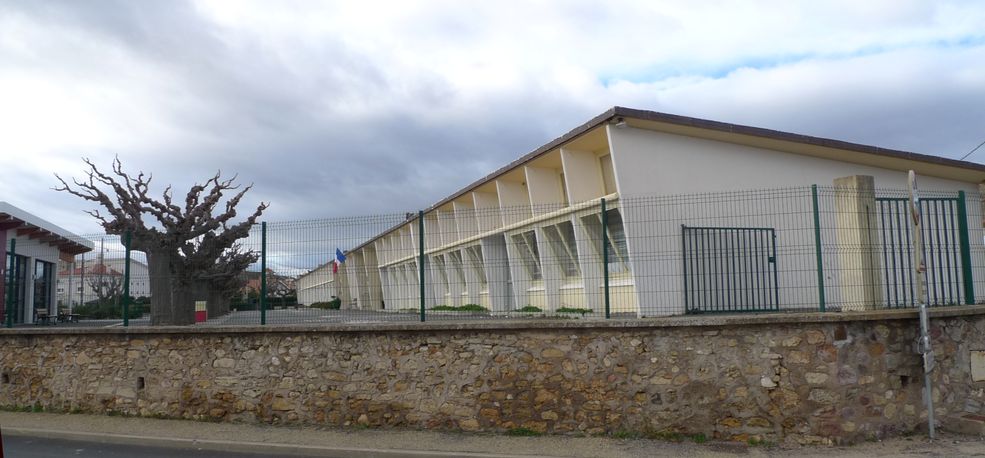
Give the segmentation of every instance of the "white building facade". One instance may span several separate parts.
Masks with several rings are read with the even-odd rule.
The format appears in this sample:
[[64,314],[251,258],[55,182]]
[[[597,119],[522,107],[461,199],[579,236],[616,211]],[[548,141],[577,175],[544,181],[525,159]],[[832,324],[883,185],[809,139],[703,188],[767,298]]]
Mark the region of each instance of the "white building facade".
[[40,309],[53,317],[56,313],[56,271],[59,261],[70,261],[75,255],[91,251],[93,244],[51,223],[5,202],[0,202],[0,238],[3,242],[0,252],[0,259],[4,259],[2,288],[0,294],[3,298],[3,322],[7,323],[8,313],[13,324],[33,323]]
[[[84,256],[80,256],[73,261],[60,263],[57,279],[57,301],[63,307],[71,308],[98,299],[99,295],[97,291],[100,287],[105,291],[116,288],[122,291],[126,260],[122,258],[92,258],[88,259]],[[137,298],[150,296],[149,273],[147,265],[131,258],[130,265],[130,296]]]
[[[946,274],[939,282],[957,302],[972,301],[985,296],[985,247],[982,243],[979,184],[985,180],[985,165],[674,115],[616,107],[426,209],[421,220],[416,216],[348,251],[346,261],[336,275],[329,263],[299,278],[299,300],[304,304],[340,296],[344,308],[402,310],[420,307],[421,245],[423,227],[425,306],[477,304],[491,311],[587,309],[600,314],[607,303],[610,313],[640,316],[678,315],[692,311],[728,311],[737,303],[764,304],[764,309],[862,309],[886,303],[906,291],[895,282],[909,275],[891,231],[905,229],[885,221],[900,214],[877,210],[898,200],[898,192],[882,192],[881,188],[905,189],[909,169],[919,174],[922,189],[934,190],[940,201],[936,209],[942,247],[947,247]],[[861,248],[844,249],[863,228],[852,217],[863,208],[867,234],[875,236]],[[973,236],[958,243],[960,225],[967,224]],[[835,181],[857,176],[868,177],[860,181]],[[737,297],[709,297],[731,291]]]

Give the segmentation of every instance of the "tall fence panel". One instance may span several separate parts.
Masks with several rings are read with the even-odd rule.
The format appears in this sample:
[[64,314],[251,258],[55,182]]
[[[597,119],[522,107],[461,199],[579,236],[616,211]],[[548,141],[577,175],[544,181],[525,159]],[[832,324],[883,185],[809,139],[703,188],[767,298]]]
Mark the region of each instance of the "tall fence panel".
[[[931,305],[955,305],[961,303],[965,285],[962,252],[969,249],[962,241],[958,220],[960,202],[958,198],[940,197],[921,199],[922,227],[927,273],[927,284]],[[893,307],[911,307],[916,305],[912,245],[908,198],[884,197],[876,199],[879,209],[879,219],[886,303]]]
[[770,228],[693,227],[682,226],[682,235],[684,263],[683,268],[685,310],[689,313],[720,313],[758,311],[778,311],[779,307],[776,261],[776,241],[775,230]]
[[[259,223],[218,261],[201,265],[186,286],[169,284],[167,274],[157,274],[147,254],[133,249],[129,265],[120,235],[87,235],[95,249],[58,265],[56,275],[35,264],[28,245],[8,257],[4,292],[13,325],[139,326],[152,324],[151,297],[181,303],[183,322],[216,325],[307,325],[455,320],[644,318],[699,313],[830,311],[870,310],[914,306],[912,239],[905,189],[877,189],[863,192],[842,187],[819,186],[662,196],[606,196],[582,202],[530,203],[527,193],[504,186],[499,195],[478,193],[425,212],[300,221]],[[978,193],[924,191],[922,197],[930,301],[941,306],[985,302],[985,238],[982,233],[982,200]],[[39,316],[33,298],[44,302],[47,290],[58,300]],[[122,297],[129,266],[129,297]],[[194,242],[180,256],[194,255]]]

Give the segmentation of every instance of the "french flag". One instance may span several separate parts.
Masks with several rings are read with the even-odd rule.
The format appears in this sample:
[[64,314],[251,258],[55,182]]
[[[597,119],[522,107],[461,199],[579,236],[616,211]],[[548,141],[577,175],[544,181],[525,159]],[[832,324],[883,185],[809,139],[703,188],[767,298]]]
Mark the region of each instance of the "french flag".
[[336,250],[335,258],[333,262],[333,274],[337,274],[339,267],[346,259],[345,255],[341,251],[338,247]]

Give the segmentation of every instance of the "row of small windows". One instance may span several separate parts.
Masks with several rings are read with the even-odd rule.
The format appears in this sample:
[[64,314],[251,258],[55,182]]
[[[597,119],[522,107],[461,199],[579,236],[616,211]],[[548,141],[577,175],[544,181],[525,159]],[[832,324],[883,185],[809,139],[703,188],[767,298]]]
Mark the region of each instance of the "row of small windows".
[[[466,269],[470,269],[483,290],[487,287],[486,267],[481,245],[474,245],[431,257],[435,281],[447,292],[450,283],[466,284]],[[544,226],[540,228],[553,262],[556,262],[564,278],[577,279],[581,274],[578,242],[575,225],[570,221],[563,221],[556,224]],[[538,240],[538,232],[532,229],[510,236],[515,261],[519,264],[529,280],[536,281],[543,280],[544,260],[540,251],[541,246]],[[607,210],[607,233],[608,268],[611,275],[629,272],[629,258],[623,222],[618,209]],[[593,255],[600,260],[602,256],[602,214],[593,214],[580,218],[589,239],[585,246],[594,251]]]

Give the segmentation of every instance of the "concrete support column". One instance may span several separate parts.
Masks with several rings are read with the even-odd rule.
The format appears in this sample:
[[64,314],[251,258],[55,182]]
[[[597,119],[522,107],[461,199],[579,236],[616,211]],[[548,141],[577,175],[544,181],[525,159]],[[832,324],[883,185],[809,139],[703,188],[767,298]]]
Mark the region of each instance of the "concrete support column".
[[985,183],[981,183],[978,185],[979,195],[982,196],[979,203],[980,205],[980,213],[982,216],[982,220],[978,221],[979,227],[985,227]]
[[480,277],[476,267],[467,250],[463,248],[460,252],[462,256],[462,267],[465,280],[466,290],[466,297],[463,302],[481,305],[480,292],[482,286]]
[[509,258],[508,258],[506,241],[503,234],[497,234],[481,240],[488,287],[491,310],[496,311],[508,311],[516,308],[513,299]]
[[512,290],[513,304],[515,308],[521,308],[531,304],[529,302],[529,289],[531,285],[530,276],[523,264],[523,260],[516,243],[510,235],[506,235],[505,239],[507,251],[509,272]]
[[839,246],[840,276],[841,288],[844,294],[843,301],[843,310],[849,311],[872,310],[882,305],[882,263],[879,255],[881,243],[878,231],[878,213],[875,198],[874,178],[870,176],[857,175],[834,179],[837,231],[837,239]]
[[396,304],[393,298],[392,287],[390,276],[390,269],[386,267],[379,268],[382,293],[382,299],[384,304],[384,308],[389,309],[397,309]]
[[368,308],[376,310],[381,308],[382,298],[382,286],[379,272],[377,254],[375,246],[370,246],[363,249],[363,259],[366,279],[365,286],[368,291],[366,303],[361,305]]
[[564,278],[560,263],[543,228],[537,227],[535,231],[541,264],[541,272],[543,279],[545,291],[547,309],[552,311],[561,307],[561,300],[560,287]]

